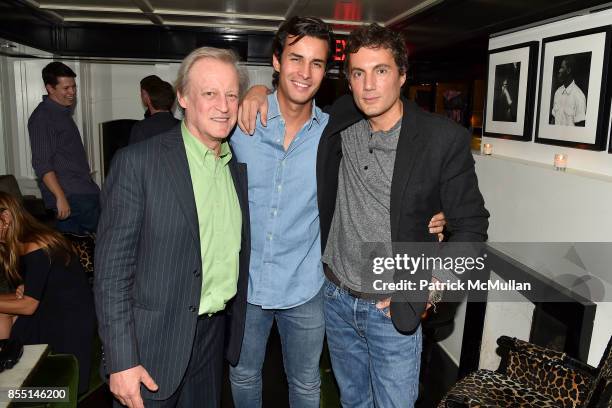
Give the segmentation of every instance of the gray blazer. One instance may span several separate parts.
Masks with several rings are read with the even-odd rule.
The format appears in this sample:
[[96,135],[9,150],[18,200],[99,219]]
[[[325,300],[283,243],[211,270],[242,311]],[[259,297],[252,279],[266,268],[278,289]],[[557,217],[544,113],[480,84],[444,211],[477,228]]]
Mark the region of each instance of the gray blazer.
[[[106,375],[142,364],[160,387],[156,394],[143,390],[143,397],[151,399],[166,399],[176,390],[188,365],[196,328],[202,278],[199,231],[196,207],[185,149],[179,125],[168,131],[146,141],[126,147],[116,154],[101,195],[102,211],[98,229],[95,259],[95,280],[94,289],[100,336],[104,347],[104,371]],[[233,365],[237,362],[243,337],[250,248],[246,166],[231,159],[230,168],[242,211],[243,222],[238,293],[226,308],[230,317],[226,339],[228,358]]]

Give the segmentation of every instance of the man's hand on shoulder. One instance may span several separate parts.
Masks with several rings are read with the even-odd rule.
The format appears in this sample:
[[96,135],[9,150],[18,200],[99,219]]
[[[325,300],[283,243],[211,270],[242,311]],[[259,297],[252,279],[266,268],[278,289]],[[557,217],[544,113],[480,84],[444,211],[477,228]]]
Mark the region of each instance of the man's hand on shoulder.
[[130,408],[145,408],[140,391],[140,383],[142,383],[151,391],[157,391],[158,386],[142,365],[139,365],[128,369],[110,374],[109,386],[112,393],[118,399],[120,403]]
[[257,113],[260,112],[260,119],[263,126],[267,126],[267,119],[268,107],[267,96],[269,92],[268,88],[262,85],[255,85],[248,90],[239,107],[238,120],[238,125],[243,132],[249,135],[253,134],[256,128]]

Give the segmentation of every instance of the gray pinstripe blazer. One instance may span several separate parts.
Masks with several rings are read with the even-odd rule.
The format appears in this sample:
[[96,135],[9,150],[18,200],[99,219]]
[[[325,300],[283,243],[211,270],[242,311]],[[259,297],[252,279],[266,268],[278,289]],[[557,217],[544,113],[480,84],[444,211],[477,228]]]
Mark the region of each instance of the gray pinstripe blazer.
[[[153,399],[166,399],[176,390],[187,368],[195,333],[202,280],[198,219],[186,154],[179,126],[144,142],[126,147],[116,154],[101,195],[102,209],[98,230],[95,258],[95,281],[94,288],[99,331],[104,347],[105,375],[142,364],[160,387],[156,394],[143,390],[143,397]],[[238,361],[244,328],[250,247],[246,166],[231,159],[230,168],[242,211],[243,221],[240,267],[237,296],[225,307],[230,316],[226,338],[228,359],[234,364]]]

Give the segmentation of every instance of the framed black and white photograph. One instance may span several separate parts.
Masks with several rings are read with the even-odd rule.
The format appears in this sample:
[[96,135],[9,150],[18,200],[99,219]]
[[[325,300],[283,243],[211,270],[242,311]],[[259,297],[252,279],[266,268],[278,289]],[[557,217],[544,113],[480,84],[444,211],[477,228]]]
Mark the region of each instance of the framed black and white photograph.
[[538,42],[529,42],[489,51],[486,109],[484,132],[485,136],[525,141],[531,141],[534,107],[535,85],[537,66]]
[[608,126],[610,107],[609,51],[610,45],[610,26],[606,26],[543,39],[539,89],[538,123],[536,129],[536,142],[594,150],[604,150]]

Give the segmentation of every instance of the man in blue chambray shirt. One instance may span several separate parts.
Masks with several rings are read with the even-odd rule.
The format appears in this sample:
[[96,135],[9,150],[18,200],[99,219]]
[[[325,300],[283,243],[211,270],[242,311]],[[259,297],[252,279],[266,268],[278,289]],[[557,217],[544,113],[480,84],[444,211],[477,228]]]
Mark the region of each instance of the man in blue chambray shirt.
[[258,125],[252,137],[237,129],[229,140],[239,161],[247,164],[249,176],[248,190],[251,219],[252,241],[246,322],[240,360],[236,367],[230,367],[230,379],[235,407],[255,408],[262,405],[262,387],[261,372],[272,322],[276,320],[282,342],[285,367],[289,385],[289,398],[291,407],[318,407],[320,395],[319,361],[324,337],[324,321],[321,289],[324,281],[321,259],[320,231],[316,189],[316,156],[320,137],[329,117],[315,105],[313,98],[320,85],[331,57],[333,35],[328,25],[317,18],[295,17],[281,24],[273,43],[274,84],[277,91],[268,96],[267,128]]
[[[273,44],[274,85],[277,91],[260,101],[258,95],[267,93],[265,87],[257,86],[249,93],[254,104],[243,110],[244,125],[250,136],[237,129],[229,140],[239,161],[247,163],[249,178],[248,188],[252,238],[248,299],[245,329],[240,360],[236,367],[230,367],[230,379],[235,407],[262,407],[262,383],[261,372],[266,350],[266,344],[272,324],[276,319],[282,342],[285,368],[289,385],[289,398],[291,407],[319,407],[320,387],[319,364],[324,335],[323,295],[321,290],[324,280],[321,259],[320,231],[316,177],[316,160],[319,141],[329,117],[315,105],[313,98],[320,85],[331,57],[332,30],[318,18],[294,17],[279,28]],[[438,213],[430,221],[430,233],[440,233],[445,222],[443,214]],[[257,122],[253,112],[260,109],[266,113]],[[267,118],[266,128],[260,123]]]

